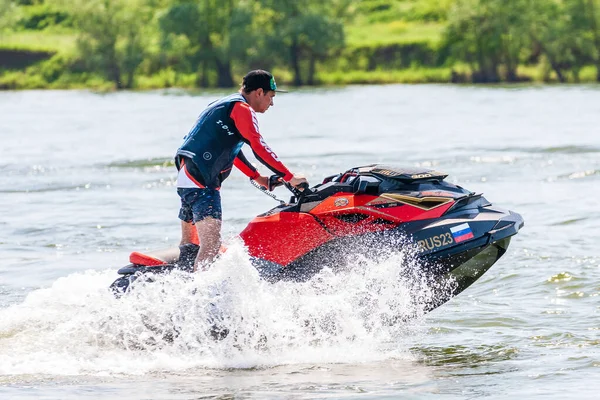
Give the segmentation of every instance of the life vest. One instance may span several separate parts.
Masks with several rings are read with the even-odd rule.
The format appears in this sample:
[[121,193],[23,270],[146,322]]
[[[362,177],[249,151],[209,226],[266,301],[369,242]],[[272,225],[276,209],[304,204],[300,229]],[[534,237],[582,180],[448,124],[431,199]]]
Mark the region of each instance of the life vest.
[[[241,94],[234,94],[210,104],[200,115],[191,130],[185,137],[183,143],[176,153],[175,161],[177,168],[181,168],[181,157],[186,157],[186,168],[195,179],[205,186],[211,188],[219,188],[224,179],[230,174],[235,159],[244,143],[241,135],[230,116],[232,109],[236,102],[247,102]],[[193,166],[189,163],[191,159]]]

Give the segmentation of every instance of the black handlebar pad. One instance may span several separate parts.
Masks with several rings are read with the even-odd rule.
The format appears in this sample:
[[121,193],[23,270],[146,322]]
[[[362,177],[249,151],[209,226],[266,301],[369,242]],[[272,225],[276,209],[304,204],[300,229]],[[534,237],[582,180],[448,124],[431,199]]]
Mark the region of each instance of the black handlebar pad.
[[269,177],[268,186],[267,190],[271,191],[275,188],[284,184],[281,178],[277,175],[273,175]]

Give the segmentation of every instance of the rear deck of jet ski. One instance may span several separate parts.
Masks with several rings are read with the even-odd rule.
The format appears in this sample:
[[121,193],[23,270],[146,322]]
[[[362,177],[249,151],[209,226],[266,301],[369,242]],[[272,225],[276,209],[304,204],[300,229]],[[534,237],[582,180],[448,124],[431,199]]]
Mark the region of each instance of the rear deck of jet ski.
[[195,244],[187,244],[176,247],[146,253],[136,252],[132,252],[129,258],[130,264],[119,269],[118,272],[121,276],[111,284],[110,288],[115,295],[119,296],[128,290],[129,286],[142,275],[149,276],[168,273],[174,270],[178,270],[191,273],[193,270],[194,263],[199,246]]

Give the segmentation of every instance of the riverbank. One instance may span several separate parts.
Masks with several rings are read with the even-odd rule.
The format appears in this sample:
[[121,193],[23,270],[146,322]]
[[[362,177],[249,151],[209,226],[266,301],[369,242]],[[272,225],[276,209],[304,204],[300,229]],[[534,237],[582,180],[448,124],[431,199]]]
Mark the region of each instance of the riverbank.
[[[534,16],[552,17],[554,10],[549,2],[543,2],[543,9],[530,9],[521,20],[501,19],[499,14],[510,11],[487,3],[481,3],[480,15],[470,16],[456,8],[464,3],[455,0],[442,1],[364,0],[322,20],[314,10],[303,16],[306,20],[285,23],[281,27],[279,17],[269,20],[270,30],[283,29],[280,33],[272,31],[263,43],[257,39],[258,26],[248,25],[246,34],[232,39],[233,31],[214,31],[211,36],[222,38],[207,46],[212,51],[201,51],[200,38],[167,27],[163,14],[169,10],[176,14],[177,8],[151,9],[148,26],[133,33],[121,32],[116,24],[85,26],[81,11],[43,3],[19,7],[20,15],[8,29],[0,30],[0,90],[43,89],[86,89],[106,91],[122,88],[144,90],[176,87],[186,89],[225,87],[234,86],[248,69],[260,67],[273,71],[282,85],[297,86],[409,83],[590,83],[600,81],[597,43],[590,40],[598,32],[590,26],[555,27],[561,34],[552,35],[553,27],[545,35],[534,30],[539,22]],[[131,3],[121,3],[123,9],[95,10],[111,22],[113,15],[129,16],[136,8]],[[282,39],[289,26],[295,26],[302,32]],[[479,26],[481,18],[496,29],[489,32]],[[578,9],[565,8],[574,21],[578,15]],[[511,33],[497,42],[495,31]],[[106,29],[117,30],[109,36],[95,34]],[[252,15],[262,15],[256,10],[245,10]],[[335,29],[340,29],[335,38],[329,37]],[[576,37],[587,38],[580,40],[566,40]],[[566,39],[557,42],[557,35]],[[178,27],[181,21],[171,21]],[[244,43],[235,47],[236,40]],[[197,32],[196,26],[188,32]]]
[[[469,72],[463,67],[419,68],[413,68],[393,70],[381,70],[367,71],[361,70],[339,71],[325,71],[318,74],[317,86],[331,86],[365,84],[411,84],[434,83],[467,83],[472,84]],[[0,72],[0,90],[24,90],[43,89],[54,90],[77,89],[87,89],[99,91],[114,91],[114,84],[98,75],[87,73],[61,73],[57,79],[51,79],[59,72],[55,69],[42,63],[24,70],[11,70]],[[151,76],[137,76],[134,89],[141,90],[163,89],[168,88],[197,89],[195,74],[188,74],[176,73],[170,69]],[[524,66],[517,69],[524,82],[535,83],[560,83],[554,73],[546,74],[542,67],[530,67]],[[595,68],[590,66],[582,69],[578,81],[569,78],[568,83],[596,83],[596,73]],[[291,74],[284,70],[275,71],[280,84],[290,87]],[[514,84],[516,83],[499,82],[498,84]]]

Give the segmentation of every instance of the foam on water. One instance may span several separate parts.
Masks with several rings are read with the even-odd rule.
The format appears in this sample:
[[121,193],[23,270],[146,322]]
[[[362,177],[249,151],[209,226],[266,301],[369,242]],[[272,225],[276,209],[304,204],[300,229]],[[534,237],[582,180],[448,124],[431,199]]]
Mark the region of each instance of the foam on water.
[[[313,362],[366,362],[394,357],[411,357],[403,342],[405,335],[418,332],[426,301],[431,299],[432,291],[418,272],[409,250],[390,255],[382,261],[355,260],[342,272],[334,273],[327,268],[308,282],[280,282],[272,284],[260,279],[243,246],[236,241],[210,270],[193,276],[174,274],[164,276],[151,283],[139,282],[130,293],[117,300],[106,288],[116,277],[115,271],[86,271],[58,279],[51,287],[31,292],[23,303],[0,311],[0,374],[51,374],[68,375],[143,374],[155,371],[174,371],[195,368],[247,368]],[[230,333],[222,340],[215,340],[208,334],[214,324],[227,327]]]

